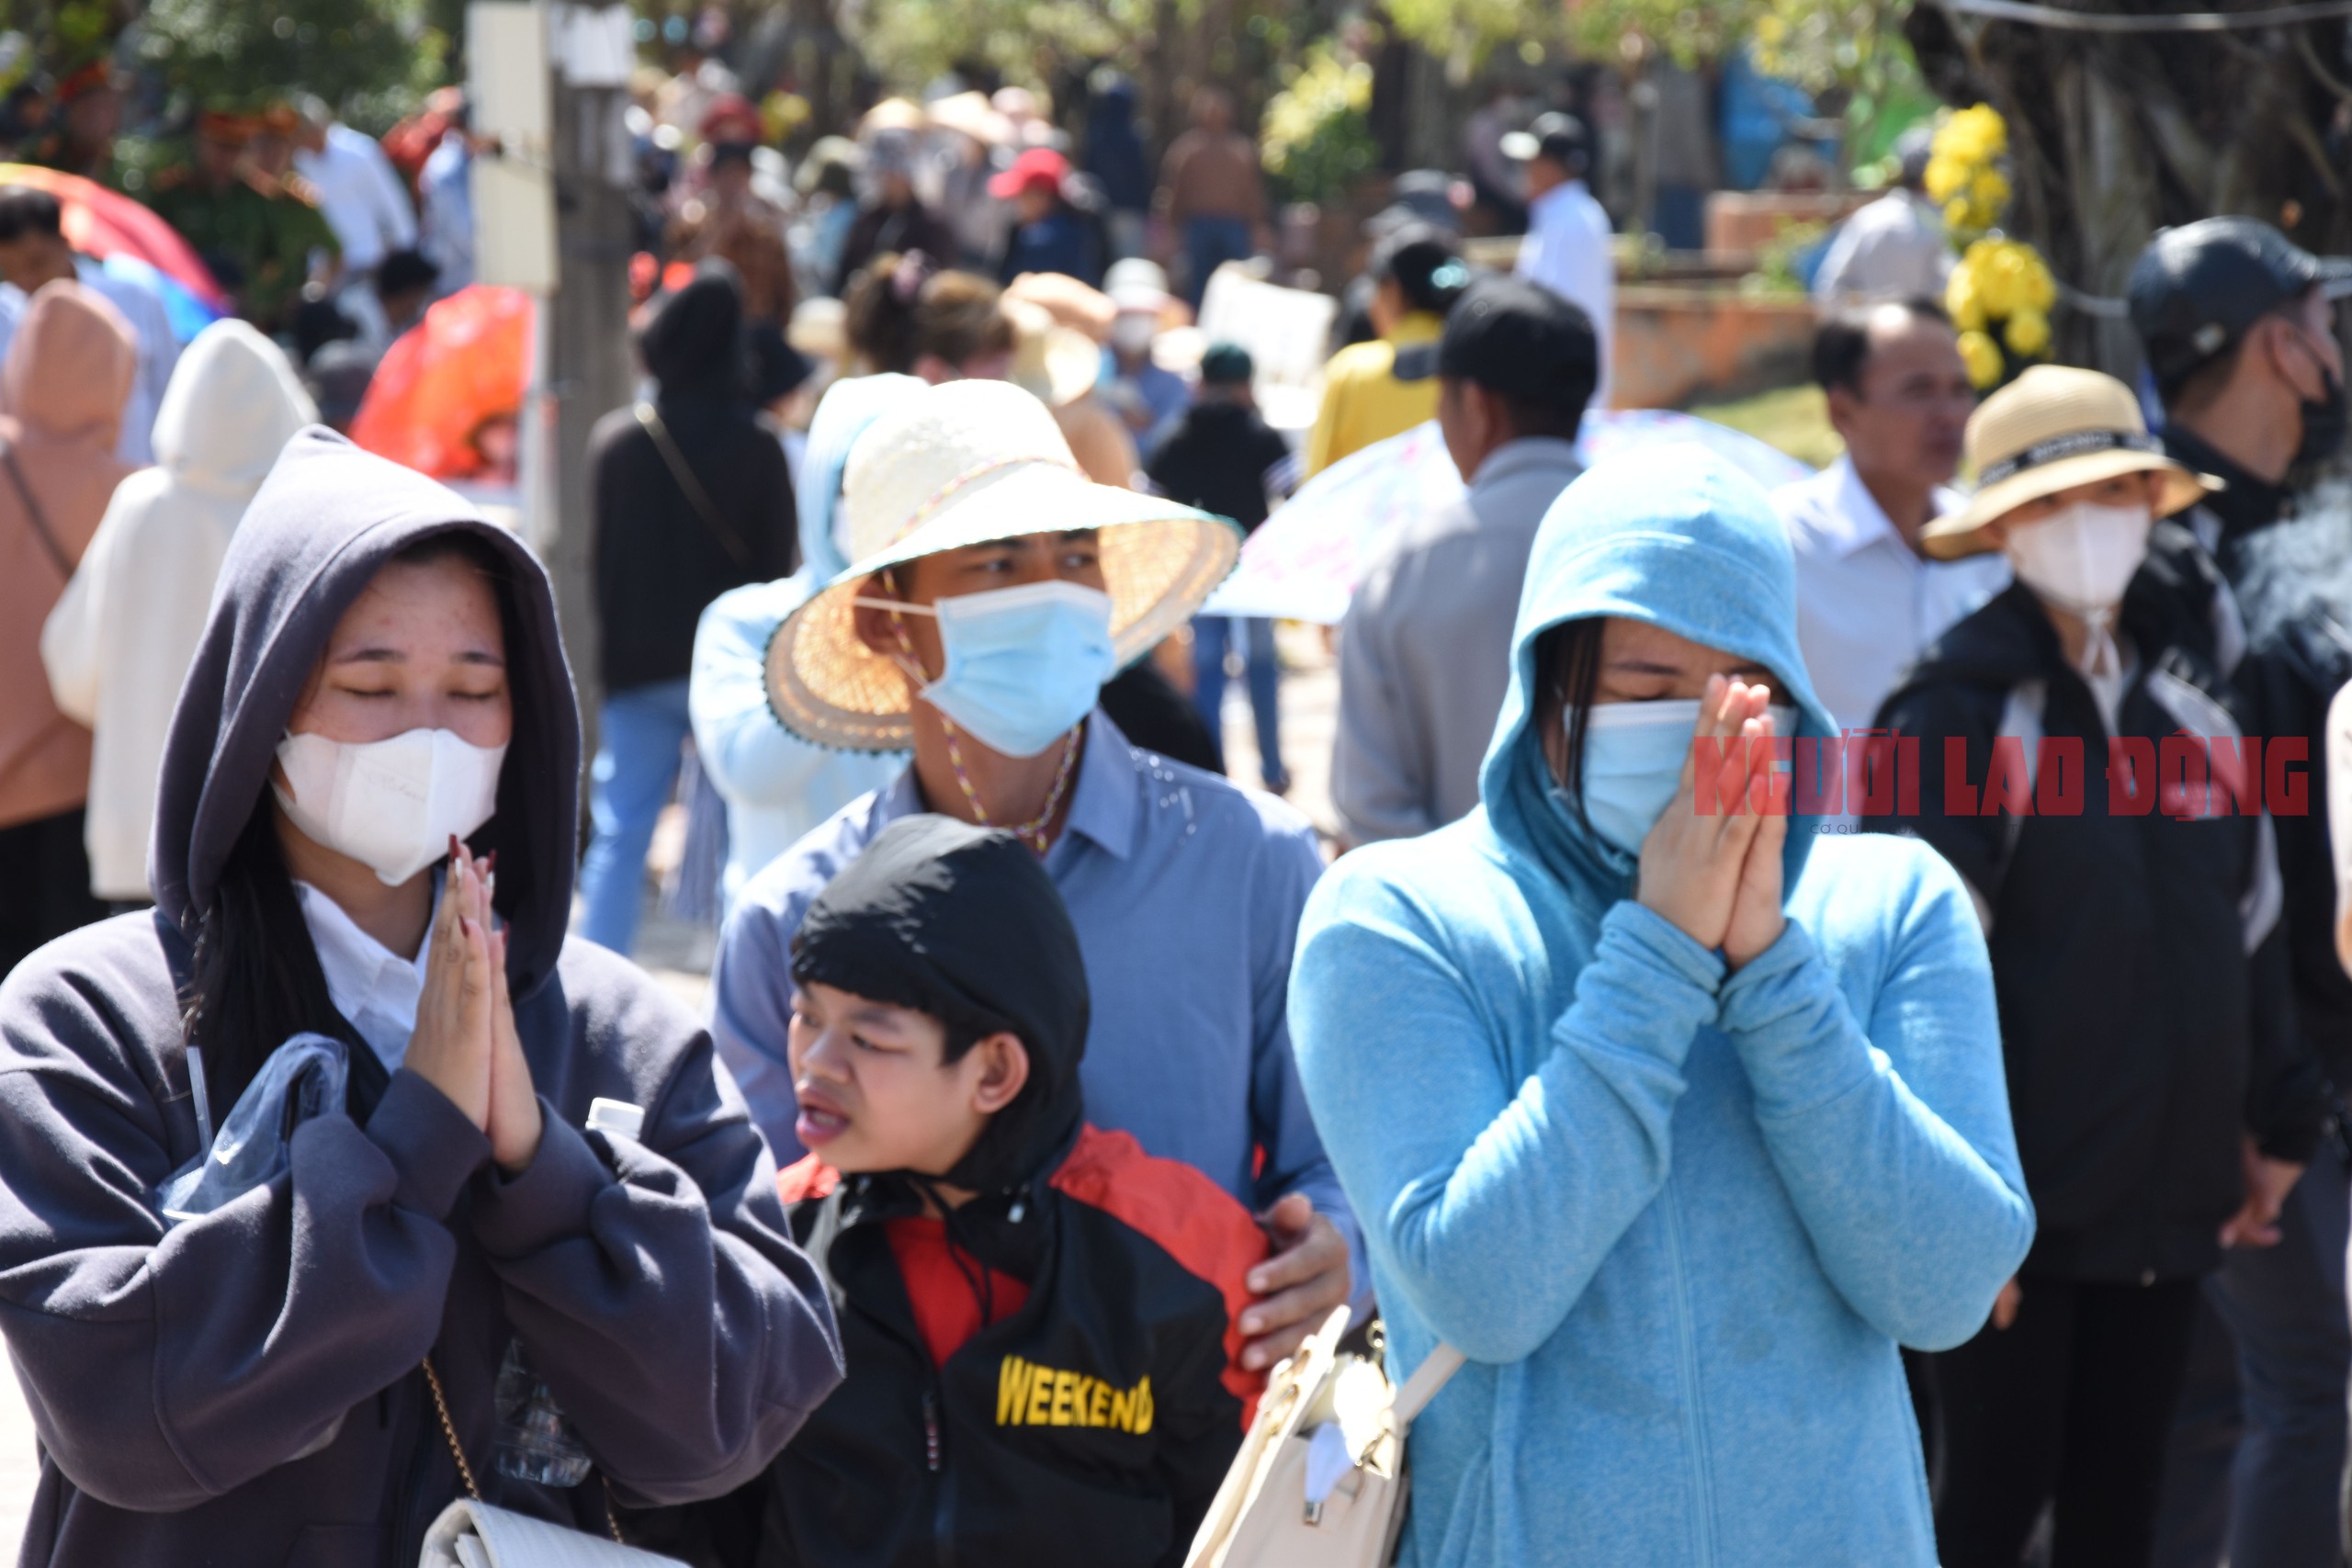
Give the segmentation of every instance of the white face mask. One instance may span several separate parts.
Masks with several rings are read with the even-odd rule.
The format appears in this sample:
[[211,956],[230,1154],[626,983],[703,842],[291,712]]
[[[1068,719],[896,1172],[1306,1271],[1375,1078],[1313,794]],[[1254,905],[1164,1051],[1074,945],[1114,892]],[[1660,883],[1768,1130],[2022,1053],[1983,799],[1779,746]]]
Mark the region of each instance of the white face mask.
[[2082,617],[2088,629],[2080,667],[2086,676],[2114,677],[2120,672],[2120,659],[2110,629],[2116,608],[2145,556],[2152,518],[2147,505],[2114,506],[2080,502],[2041,521],[2011,528],[2005,548],[2018,577],[2046,602]]
[[1110,330],[1110,342],[1118,352],[1131,357],[1143,355],[1151,349],[1157,334],[1157,322],[1151,316],[1134,313],[1123,313],[1114,318]]
[[320,844],[368,865],[385,885],[399,886],[447,853],[450,836],[465,839],[492,817],[506,746],[475,747],[451,730],[417,728],[376,743],[345,743],[313,734],[287,734],[276,752],[287,783],[271,782],[276,797],[298,829]]
[[2011,527],[2005,548],[2018,576],[2043,599],[2075,614],[2086,616],[2113,610],[2143,559],[2152,522],[2147,505],[2117,506],[2078,502],[2041,521]]

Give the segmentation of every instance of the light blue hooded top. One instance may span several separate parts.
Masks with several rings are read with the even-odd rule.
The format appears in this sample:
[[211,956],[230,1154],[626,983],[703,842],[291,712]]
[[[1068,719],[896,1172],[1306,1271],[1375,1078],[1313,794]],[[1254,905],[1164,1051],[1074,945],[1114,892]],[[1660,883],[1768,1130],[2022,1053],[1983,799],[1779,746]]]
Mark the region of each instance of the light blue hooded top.
[[690,677],[689,709],[699,761],[728,808],[729,852],[722,877],[722,918],[747,880],[853,799],[889,783],[904,768],[907,752],[845,752],[810,743],[784,728],[767,701],[764,671],[767,646],[785,617],[849,567],[835,525],[842,475],[851,446],[896,398],[924,384],[911,376],[879,375],[839,381],[827,390],[815,413],[795,487],[801,566],[789,577],[731,590],[708,604],[698,622]]
[[1531,710],[1538,637],[1559,623],[1595,615],[1636,618],[1764,666],[1800,711],[1799,736],[1835,734],[1797,650],[1792,554],[1768,500],[1752,481],[1695,447],[1599,464],[1552,505],[1534,544],[1514,634],[1511,684],[1482,774],[1482,806],[1453,827],[1349,854],[1318,885],[1300,930],[1290,1000],[1292,1035],[1310,1108],[1364,1233],[1396,1371],[1409,1373],[1442,1338],[1470,1359],[1410,1431],[1413,1500],[1401,1562],[1453,1565],[1932,1564],[1936,1555],[1918,1438],[1895,1347],[1946,1348],[1972,1337],[2028,1248],[2033,1227],[2008,1118],[1991,975],[1976,918],[1957,874],[1915,840],[1816,835],[1816,818],[1790,824],[1783,936],[1738,971],[1632,897],[1634,860],[1599,840],[1554,795]]

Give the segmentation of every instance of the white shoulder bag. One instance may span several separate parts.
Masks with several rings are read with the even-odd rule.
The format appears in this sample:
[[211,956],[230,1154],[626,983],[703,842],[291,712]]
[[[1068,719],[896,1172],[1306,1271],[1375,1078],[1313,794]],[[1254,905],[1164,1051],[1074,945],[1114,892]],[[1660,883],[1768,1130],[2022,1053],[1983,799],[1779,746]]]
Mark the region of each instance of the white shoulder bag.
[[686,1568],[675,1560],[629,1547],[622,1540],[617,1521],[607,1513],[612,1540],[482,1503],[472,1470],[458,1442],[439,1379],[428,1357],[423,1365],[442,1428],[469,1495],[449,1505],[427,1531],[419,1568]]
[[1404,1442],[1410,1424],[1464,1361],[1461,1353],[1442,1343],[1398,1391],[1377,1362],[1338,1350],[1351,1316],[1344,1305],[1272,1373],[1256,1418],[1193,1544],[1185,1568],[1385,1568],[1393,1558],[1408,1492]]

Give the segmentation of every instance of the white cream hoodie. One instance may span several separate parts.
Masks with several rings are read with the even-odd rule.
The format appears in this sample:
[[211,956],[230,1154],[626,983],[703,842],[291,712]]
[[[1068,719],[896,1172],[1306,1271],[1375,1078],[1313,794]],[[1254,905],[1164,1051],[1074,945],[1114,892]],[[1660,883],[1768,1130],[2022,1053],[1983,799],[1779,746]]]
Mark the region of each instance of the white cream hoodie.
[[120,484],[67,590],[46,620],[40,646],[58,708],[95,732],[85,833],[96,896],[112,900],[149,897],[148,848],[165,734],[185,676],[202,634],[221,560],[247,505],[288,439],[318,414],[284,353],[247,323],[232,320],[209,325],[186,348],[163,395],[153,434],[158,466],[134,473]]

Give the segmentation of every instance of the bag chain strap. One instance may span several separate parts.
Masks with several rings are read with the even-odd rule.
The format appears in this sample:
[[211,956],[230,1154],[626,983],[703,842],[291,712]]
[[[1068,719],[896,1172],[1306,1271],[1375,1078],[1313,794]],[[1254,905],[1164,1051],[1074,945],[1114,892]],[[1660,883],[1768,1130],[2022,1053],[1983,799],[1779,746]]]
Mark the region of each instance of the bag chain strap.
[[[479,1504],[484,1501],[457,1434],[442,1384],[428,1355],[421,1364],[435,1404],[440,1425],[469,1498]],[[605,1495],[608,1531],[616,1543],[626,1546],[627,1542],[620,1529],[609,1478],[600,1475]]]

